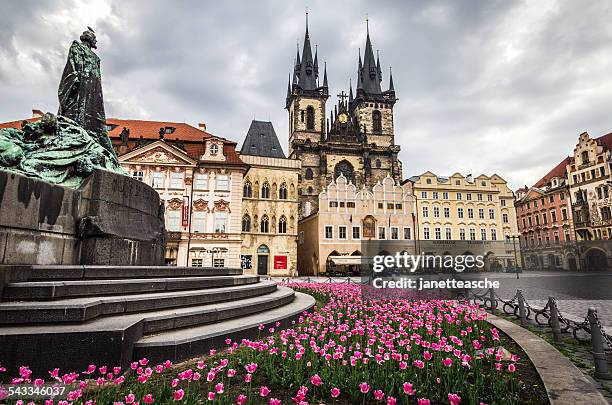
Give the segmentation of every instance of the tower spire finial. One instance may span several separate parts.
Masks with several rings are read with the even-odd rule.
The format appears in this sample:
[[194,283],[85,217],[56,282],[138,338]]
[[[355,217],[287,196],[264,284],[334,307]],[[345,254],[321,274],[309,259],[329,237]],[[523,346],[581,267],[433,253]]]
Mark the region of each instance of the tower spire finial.
[[305,14],[306,26],[306,34],[308,34],[308,17],[309,13],[308,11],[308,7],[306,6]]
[[369,17],[367,13],[366,15],[366,30],[368,37],[369,35]]

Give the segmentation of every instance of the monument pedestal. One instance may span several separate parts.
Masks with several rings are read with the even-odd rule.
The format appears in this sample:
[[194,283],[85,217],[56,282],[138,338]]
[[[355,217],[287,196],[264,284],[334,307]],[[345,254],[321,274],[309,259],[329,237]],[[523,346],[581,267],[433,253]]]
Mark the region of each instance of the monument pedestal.
[[5,265],[160,265],[164,265],[163,228],[158,215],[160,199],[156,191],[149,186],[128,176],[98,169],[76,190],[56,185],[10,172],[0,171],[0,264]]

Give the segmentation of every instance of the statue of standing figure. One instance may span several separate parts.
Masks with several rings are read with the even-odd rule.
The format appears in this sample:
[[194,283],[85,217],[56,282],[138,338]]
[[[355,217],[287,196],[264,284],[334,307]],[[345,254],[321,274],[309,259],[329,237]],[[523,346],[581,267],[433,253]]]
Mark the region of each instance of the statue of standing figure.
[[24,123],[21,128],[0,128],[0,170],[18,173],[29,177],[41,179],[49,183],[74,188],[78,188],[86,177],[90,175],[97,169],[103,169],[122,174],[127,174],[122,168],[108,136],[103,102],[99,58],[92,50],[96,48],[96,39],[94,31],[90,28],[81,35],[80,40],[72,43],[58,91],[60,105],[58,116],[48,112],[38,121]]
[[97,48],[97,42],[95,32],[89,27],[80,37],[80,42],[75,40],[70,47],[67,62],[58,88],[59,106],[58,115],[70,118],[90,133],[99,144],[115,155],[113,148],[107,133],[106,120],[103,99],[101,80],[100,59],[92,50]]

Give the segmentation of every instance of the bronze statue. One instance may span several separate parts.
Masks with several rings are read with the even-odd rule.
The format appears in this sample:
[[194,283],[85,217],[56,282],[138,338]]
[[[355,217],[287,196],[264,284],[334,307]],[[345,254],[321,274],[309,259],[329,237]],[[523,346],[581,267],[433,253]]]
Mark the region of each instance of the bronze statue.
[[74,41],[69,51],[68,60],[58,90],[60,104],[58,116],[47,112],[40,121],[22,124],[21,129],[13,128],[0,129],[0,169],[43,180],[50,183],[75,188],[79,187],[84,179],[100,168],[122,174],[126,174],[120,165],[107,133],[102,94],[99,57],[91,50],[96,48],[95,33],[90,28],[80,36],[81,42]]
[[95,32],[89,27],[80,37],[80,42],[75,40],[70,47],[66,65],[58,88],[59,106],[58,115],[64,116],[71,119],[90,133],[96,141],[114,155],[115,153],[107,133],[101,81],[100,59],[91,49],[97,49],[97,43]]

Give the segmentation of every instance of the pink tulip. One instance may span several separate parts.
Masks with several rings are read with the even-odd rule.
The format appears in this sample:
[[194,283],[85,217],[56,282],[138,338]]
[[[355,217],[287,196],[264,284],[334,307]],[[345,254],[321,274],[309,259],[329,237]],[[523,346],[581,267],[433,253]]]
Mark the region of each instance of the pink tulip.
[[184,390],[182,389],[178,389],[180,390],[175,391],[173,395],[174,401],[178,401],[182,400],[185,394]]
[[146,394],[143,398],[143,402],[146,404],[150,404],[154,403],[154,399],[152,395],[152,394],[148,393],[150,394]]
[[220,393],[219,394],[224,392],[224,385],[223,383],[219,383],[215,385],[215,389],[216,393]]
[[413,395],[417,392],[416,391],[411,383],[405,382],[403,385],[403,390],[405,394],[409,395]]
[[448,399],[450,403],[450,405],[459,405],[461,398],[460,396],[454,393],[449,393],[448,395]]
[[280,405],[281,403],[282,402],[278,399],[274,398],[270,398],[269,405]]
[[311,383],[316,386],[320,386],[322,383],[322,381],[319,375],[317,374],[316,374],[311,377]]
[[332,397],[335,398],[339,397],[341,390],[335,387],[330,390],[330,392]]
[[363,382],[364,383],[360,383],[359,386],[361,393],[365,394],[369,392],[371,387],[367,383]]
[[373,394],[374,396],[377,401],[381,401],[384,397],[385,395],[383,391],[381,390],[375,390]]
[[516,371],[516,367],[514,363],[512,363],[508,365],[508,371],[512,373]]
[[247,397],[245,395],[241,394],[236,398],[236,401],[237,405],[244,405],[246,403]]
[[215,395],[217,395],[213,392],[208,392],[207,397],[207,398],[209,401],[213,401],[215,399]]
[[417,405],[430,405],[430,400],[425,398],[419,398],[417,403],[419,404]]
[[448,358],[445,358],[442,362],[444,366],[449,367],[451,366],[453,362],[452,359]]
[[261,397],[265,397],[269,395],[270,391],[268,387],[266,386],[261,386],[260,389],[260,395]]
[[392,397],[393,396],[388,396],[387,399],[387,405],[396,405],[396,400],[397,402],[396,398]]

